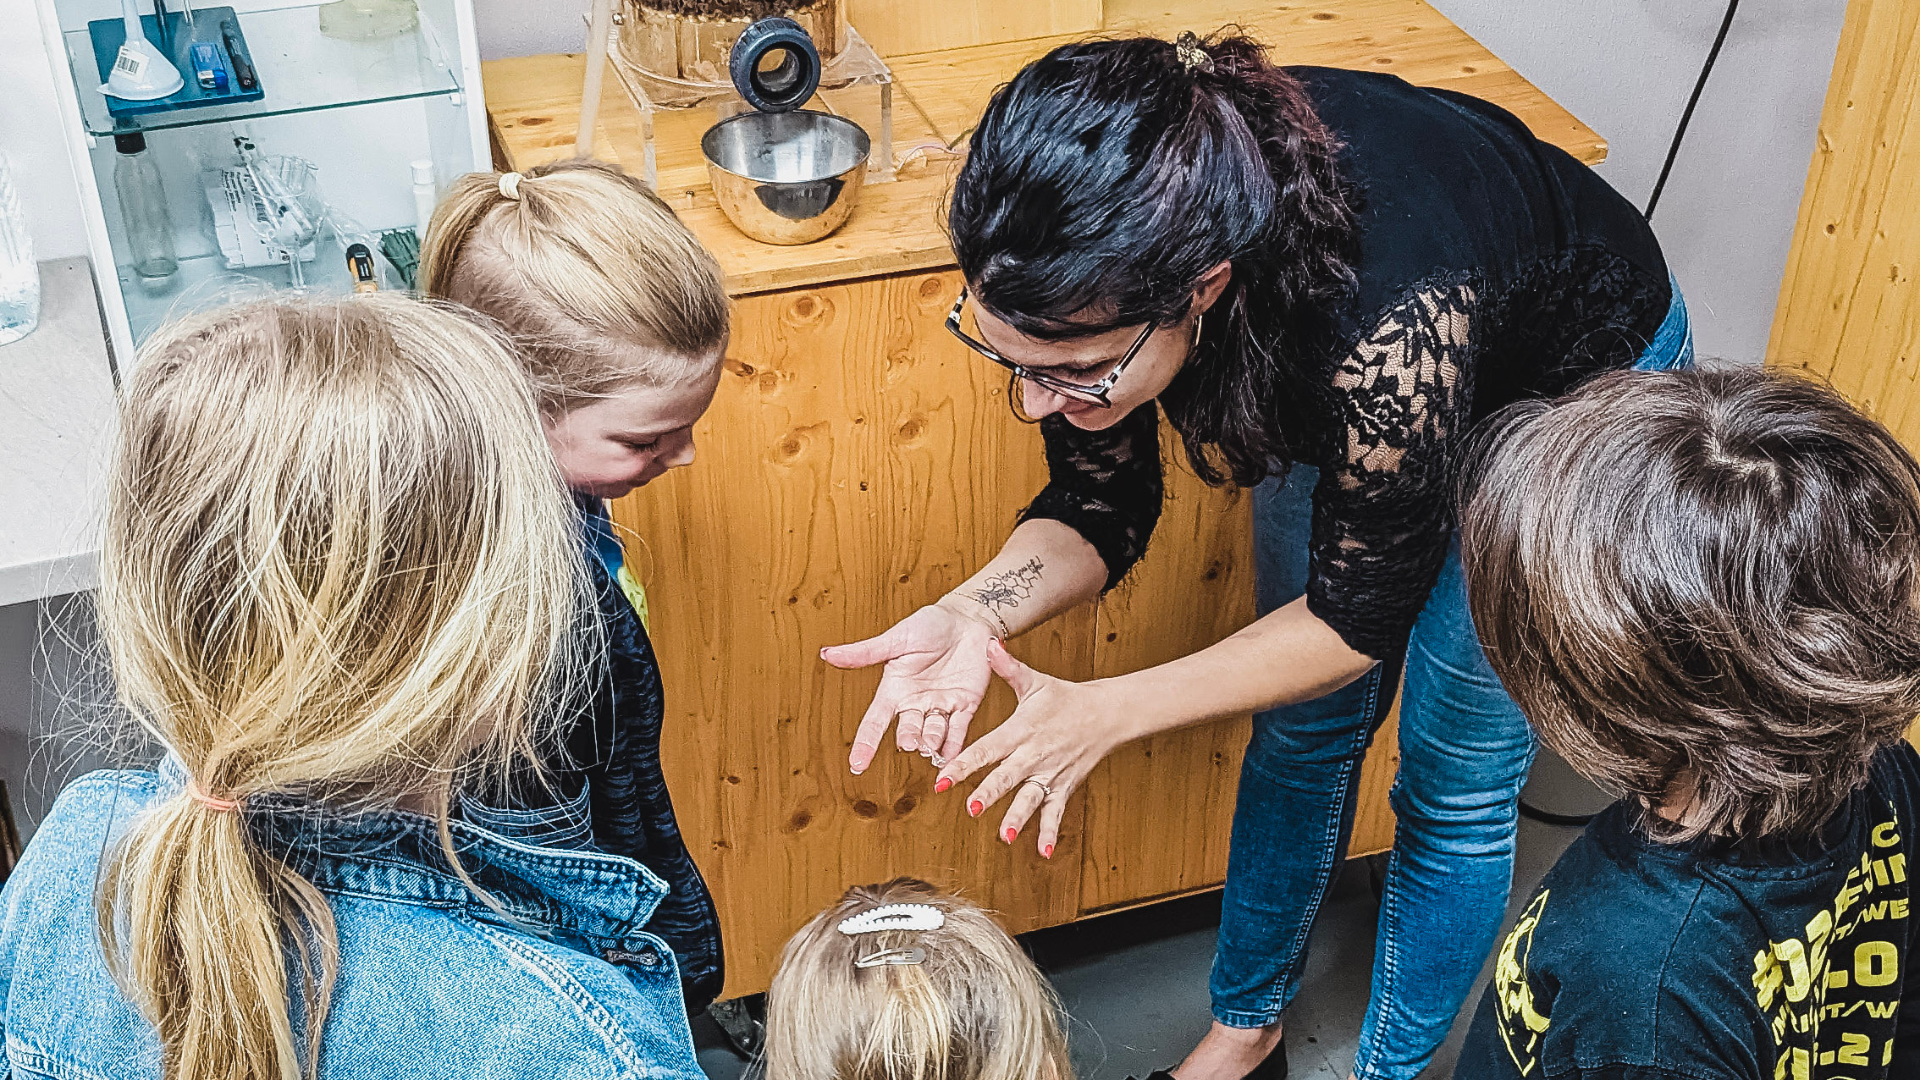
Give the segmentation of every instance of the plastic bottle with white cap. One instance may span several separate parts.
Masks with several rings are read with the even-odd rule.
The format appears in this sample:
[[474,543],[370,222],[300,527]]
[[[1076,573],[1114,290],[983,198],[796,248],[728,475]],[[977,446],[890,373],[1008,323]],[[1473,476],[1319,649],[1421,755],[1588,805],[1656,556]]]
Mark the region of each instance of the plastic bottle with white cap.
[[433,160],[421,159],[411,163],[412,187],[416,210],[416,234],[419,241],[424,244],[429,223],[437,202],[437,189]]

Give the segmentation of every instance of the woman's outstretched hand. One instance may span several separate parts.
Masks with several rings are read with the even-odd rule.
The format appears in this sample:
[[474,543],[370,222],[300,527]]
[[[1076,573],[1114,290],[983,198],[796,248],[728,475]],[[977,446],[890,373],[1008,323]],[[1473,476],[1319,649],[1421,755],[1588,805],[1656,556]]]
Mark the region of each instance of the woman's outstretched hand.
[[1093,768],[1125,739],[1122,714],[1101,683],[1075,683],[1038,672],[1012,656],[998,640],[990,640],[987,655],[993,672],[1009,684],[1018,698],[1018,707],[1004,723],[972,744],[942,768],[934,789],[941,792],[988,765],[999,764],[969,796],[968,813],[976,818],[1009,793],[1013,796],[997,832],[1003,841],[1011,843],[1037,809],[1040,813],[1037,846],[1043,857],[1052,857],[1067,800]]
[[877,637],[823,649],[821,658],[835,667],[850,669],[885,663],[881,681],[856,733],[848,762],[855,775],[867,770],[889,726],[897,721],[896,742],[901,751],[919,752],[941,766],[961,751],[969,724],[983,698],[990,681],[988,647],[995,635],[983,620],[938,603],[922,607]]

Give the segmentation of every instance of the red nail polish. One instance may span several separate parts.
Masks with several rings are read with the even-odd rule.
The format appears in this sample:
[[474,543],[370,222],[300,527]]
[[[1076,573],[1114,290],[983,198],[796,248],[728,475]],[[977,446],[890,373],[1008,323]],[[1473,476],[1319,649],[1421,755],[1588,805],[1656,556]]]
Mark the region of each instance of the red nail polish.
[[968,809],[970,817],[976,817],[983,811],[984,807],[982,803],[978,800],[971,800],[968,805]]
[[1016,830],[1012,827],[1007,827],[1003,833],[1004,841],[1010,844],[1016,837]]
[[934,789],[935,793],[942,793],[952,787],[952,780],[948,778],[942,777],[937,780]]
[[1054,850],[1054,845],[1048,844],[1043,847],[1042,851],[1043,857],[1050,859]]

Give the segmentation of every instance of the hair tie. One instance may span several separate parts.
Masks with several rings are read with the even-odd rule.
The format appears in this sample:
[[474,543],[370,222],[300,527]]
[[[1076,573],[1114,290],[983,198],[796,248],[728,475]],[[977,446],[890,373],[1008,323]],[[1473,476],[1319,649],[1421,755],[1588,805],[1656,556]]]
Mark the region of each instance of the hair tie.
[[231,812],[239,809],[239,802],[235,800],[216,798],[205,793],[191,777],[186,781],[186,792],[188,796],[208,809],[217,812]]
[[522,175],[517,172],[506,172],[499,177],[498,188],[500,195],[508,199],[516,201],[520,200],[519,185]]
[[1180,33],[1174,44],[1176,56],[1182,64],[1185,71],[1190,74],[1197,70],[1211,73],[1214,67],[1212,59],[1198,37],[1191,30]]

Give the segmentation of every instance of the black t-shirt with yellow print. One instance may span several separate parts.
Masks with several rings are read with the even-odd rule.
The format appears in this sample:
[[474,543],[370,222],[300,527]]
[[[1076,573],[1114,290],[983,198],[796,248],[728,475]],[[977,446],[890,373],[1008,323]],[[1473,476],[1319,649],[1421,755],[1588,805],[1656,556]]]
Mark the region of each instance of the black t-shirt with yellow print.
[[1678,1080],[1920,1080],[1920,975],[1907,972],[1920,938],[1909,904],[1920,822],[1920,755],[1904,742],[1875,756],[1869,781],[1814,839],[1797,844],[1669,845],[1649,839],[1639,827],[1639,811],[1621,802],[1599,815],[1549,872],[1495,957],[1493,979],[1476,1013],[1454,1075],[1457,1080]]

